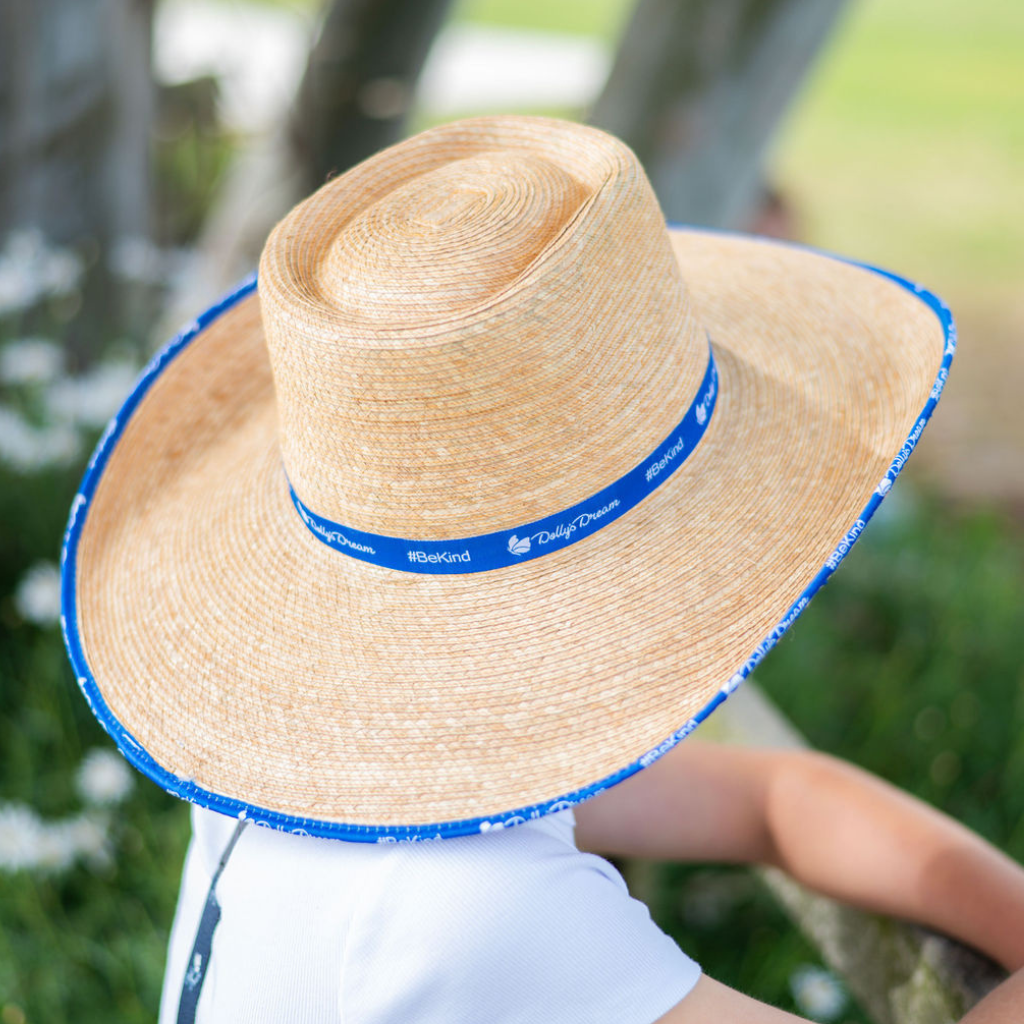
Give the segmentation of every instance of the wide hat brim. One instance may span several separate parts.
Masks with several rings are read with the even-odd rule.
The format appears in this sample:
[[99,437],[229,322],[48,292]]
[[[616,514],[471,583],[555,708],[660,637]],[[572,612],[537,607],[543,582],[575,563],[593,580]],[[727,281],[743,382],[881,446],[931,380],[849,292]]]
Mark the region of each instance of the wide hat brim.
[[482,573],[423,575],[374,566],[333,550],[312,536],[293,507],[278,450],[274,392],[253,281],[202,316],[155,358],[101,440],[74,504],[64,550],[64,629],[78,681],[94,711],[130,762],[171,792],[212,809],[291,831],[362,841],[427,838],[485,831],[567,807],[612,785],[660,757],[717,707],[771,648],[846,554],[913,450],[942,390],[956,343],[953,322],[941,299],[894,275],[793,246],[726,234],[673,229],[672,246],[713,344],[721,385],[717,409],[697,450],[632,511],[575,544],[525,563]]

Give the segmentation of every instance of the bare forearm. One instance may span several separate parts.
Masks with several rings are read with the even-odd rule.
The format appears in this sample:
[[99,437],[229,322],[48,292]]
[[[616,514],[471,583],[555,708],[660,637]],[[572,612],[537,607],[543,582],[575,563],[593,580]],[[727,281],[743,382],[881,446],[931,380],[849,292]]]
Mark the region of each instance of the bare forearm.
[[995,989],[962,1018],[960,1024],[1020,1024],[1024,1002],[1024,969],[1020,969]]
[[781,759],[766,791],[765,813],[772,845],[768,859],[808,886],[850,903],[924,923],[968,943],[1012,970],[1024,966],[1024,870],[970,831],[917,800],[858,769],[820,754],[791,754]]

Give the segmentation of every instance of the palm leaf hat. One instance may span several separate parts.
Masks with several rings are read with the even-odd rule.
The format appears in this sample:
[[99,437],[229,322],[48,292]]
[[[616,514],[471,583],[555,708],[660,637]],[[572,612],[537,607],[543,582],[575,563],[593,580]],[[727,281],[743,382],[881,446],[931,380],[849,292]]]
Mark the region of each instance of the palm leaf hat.
[[498,116],[437,127],[386,150],[325,185],[280,221],[265,244],[258,275],[201,316],[157,355],[101,438],[71,512],[63,559],[65,640],[83,693],[128,760],[168,790],[195,803],[281,829],[359,841],[417,839],[493,830],[568,807],[640,770],[678,743],[749,674],[845,556],[916,445],[943,387],[956,340],[948,309],[932,294],[893,274],[796,247],[749,237],[668,228],[638,160],[622,142],[592,128],[546,119]]

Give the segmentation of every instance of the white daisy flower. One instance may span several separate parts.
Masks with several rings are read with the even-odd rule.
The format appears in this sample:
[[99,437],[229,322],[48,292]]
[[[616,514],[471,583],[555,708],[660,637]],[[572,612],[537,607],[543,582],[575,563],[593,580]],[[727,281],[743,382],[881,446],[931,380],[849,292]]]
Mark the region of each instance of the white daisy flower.
[[21,870],[30,870],[40,872],[54,872],[66,870],[77,860],[83,860],[95,867],[107,866],[113,860],[107,818],[94,812],[49,822],[43,820],[28,806],[17,803],[0,804],[0,869],[11,873]]
[[845,1009],[847,998],[842,986],[837,978],[829,971],[823,968],[805,964],[793,972],[790,979],[790,986],[795,1000],[801,1012],[815,1020],[827,1023],[837,1019]]
[[126,360],[102,362],[87,373],[75,378],[61,378],[53,382],[46,394],[46,404],[49,414],[58,422],[70,423],[89,428],[103,427],[120,407],[132,389],[139,372],[135,364]]
[[88,804],[95,806],[111,806],[119,803],[127,797],[133,788],[134,781],[130,768],[119,754],[110,749],[93,749],[87,753],[76,774],[76,786],[83,800]]
[[103,867],[112,863],[113,856],[109,832],[109,823],[105,816],[89,812],[60,823],[59,827],[67,848],[73,850],[75,857],[85,860],[92,867]]
[[107,256],[107,263],[112,273],[126,280],[146,284],[162,284],[166,261],[162,249],[144,236],[122,236],[114,241]]
[[44,823],[32,809],[22,804],[9,803],[0,805],[0,869],[12,872],[37,866],[46,829]]
[[17,312],[33,304],[37,296],[37,288],[28,269],[8,263],[0,255],[0,316],[12,312]]
[[68,294],[78,286],[84,269],[81,259],[72,251],[50,245],[39,230],[33,227],[12,232],[8,235],[0,255],[0,315],[31,307],[43,298]]
[[81,440],[77,431],[70,424],[56,424],[52,426],[37,428],[28,423],[14,410],[0,405],[0,461],[20,472],[36,472],[49,468],[69,465],[78,457],[81,447]]
[[19,614],[24,620],[41,627],[48,627],[59,623],[61,610],[61,577],[59,568],[55,564],[48,562],[38,562],[29,569],[19,584],[15,593],[15,605]]
[[74,836],[67,822],[59,822],[44,823],[36,846],[34,862],[29,866],[39,872],[57,872],[66,870],[75,862],[78,852]]
[[141,284],[166,288],[174,288],[191,267],[195,259],[195,250],[187,248],[161,248],[143,236],[122,236],[113,243],[107,257],[107,263],[112,273],[124,280]]
[[28,337],[11,341],[0,350],[0,381],[12,385],[48,384],[60,374],[63,363],[63,350],[55,343],[44,338]]

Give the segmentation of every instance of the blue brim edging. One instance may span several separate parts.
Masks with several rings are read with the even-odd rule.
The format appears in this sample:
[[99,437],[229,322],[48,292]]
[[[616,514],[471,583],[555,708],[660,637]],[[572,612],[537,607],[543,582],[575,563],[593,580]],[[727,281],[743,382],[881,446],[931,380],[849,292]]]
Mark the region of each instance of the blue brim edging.
[[112,713],[102,696],[85,657],[78,626],[76,591],[76,564],[78,545],[88,510],[113,449],[137,406],[169,363],[214,320],[256,290],[255,272],[177,335],[148,363],[124,404],[108,424],[91,457],[71,510],[61,553],[62,595],[61,623],[65,644],[80,688],[91,709],[128,762],[170,794],[234,818],[248,818],[259,825],[294,834],[363,842],[389,843],[441,839],[495,831],[564,810],[604,791],[658,760],[694,730],[747,678],[794,622],[847,555],[884,498],[916,446],[944,388],[955,351],[957,334],[951,311],[941,298],[922,286],[882,268],[804,246],[770,241],[857,266],[886,278],[915,295],[936,314],[944,333],[944,354],[926,405],[872,496],[820,570],[774,628],[708,703],[669,737],[630,764],[595,783],[552,800],[490,816],[424,825],[396,826],[357,825],[306,818],[270,811],[204,789],[193,781],[178,777],[158,764]]

